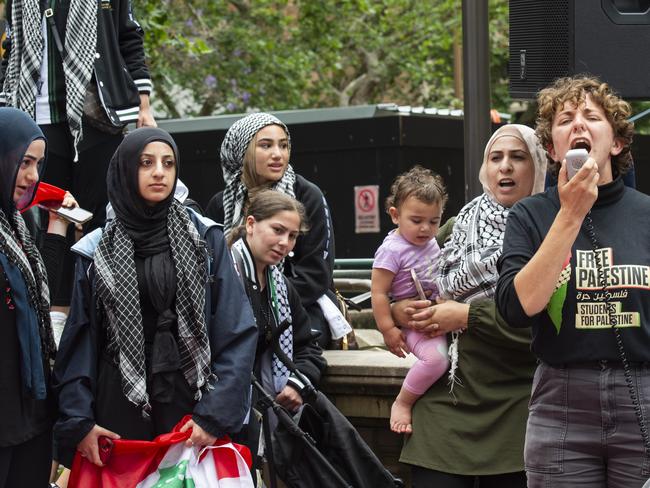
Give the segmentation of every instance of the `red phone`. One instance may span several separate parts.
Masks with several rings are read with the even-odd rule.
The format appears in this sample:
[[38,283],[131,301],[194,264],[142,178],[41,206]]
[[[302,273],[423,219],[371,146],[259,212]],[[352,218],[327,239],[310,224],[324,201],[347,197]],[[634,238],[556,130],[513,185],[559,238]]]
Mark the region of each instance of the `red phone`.
[[21,210],[23,212],[35,205],[46,210],[54,212],[71,222],[77,224],[82,224],[93,218],[93,213],[79,207],[69,208],[60,207],[65,197],[66,191],[53,185],[41,181],[37,190],[31,205]]

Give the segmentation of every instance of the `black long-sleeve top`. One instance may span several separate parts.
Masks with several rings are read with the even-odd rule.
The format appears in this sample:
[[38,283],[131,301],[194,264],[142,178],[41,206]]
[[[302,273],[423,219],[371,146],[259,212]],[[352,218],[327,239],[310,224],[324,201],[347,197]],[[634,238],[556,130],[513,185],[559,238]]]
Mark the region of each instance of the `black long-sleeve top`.
[[[496,294],[497,310],[511,327],[532,327],[532,351],[551,366],[602,360],[620,361],[606,303],[613,305],[629,361],[650,361],[650,197],[625,186],[620,177],[613,182],[598,187],[599,195],[592,208],[593,232],[589,232],[587,220],[584,222],[568,256],[554,292],[545,310],[531,317],[525,314],[514,286],[514,278],[535,254],[546,236],[560,208],[557,186],[521,201],[510,210],[503,245],[503,252],[498,264],[500,274]],[[607,289],[603,292],[598,273],[599,265],[607,278]],[[595,255],[591,237],[596,237],[597,250]]]

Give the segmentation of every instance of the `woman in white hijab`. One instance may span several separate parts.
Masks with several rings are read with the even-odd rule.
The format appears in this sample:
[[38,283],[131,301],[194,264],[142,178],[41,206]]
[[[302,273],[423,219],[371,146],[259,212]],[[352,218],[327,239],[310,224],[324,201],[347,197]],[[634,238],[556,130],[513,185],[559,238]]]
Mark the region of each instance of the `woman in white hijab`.
[[497,314],[493,297],[498,276],[497,262],[500,255],[507,215],[511,207],[521,199],[543,190],[547,158],[531,127],[512,124],[498,128],[487,143],[479,177],[485,191],[462,208],[454,222],[452,218],[440,229],[438,240],[442,248],[438,285],[443,299],[432,305],[427,301],[409,301],[395,306],[394,314],[399,323],[440,334],[452,333],[450,382],[439,381],[417,402],[413,411],[413,434],[406,440],[400,461],[412,465],[413,488],[428,486],[463,487],[526,487],[523,459],[523,449],[528,403],[535,361],[530,349],[530,333],[528,329],[511,329]]

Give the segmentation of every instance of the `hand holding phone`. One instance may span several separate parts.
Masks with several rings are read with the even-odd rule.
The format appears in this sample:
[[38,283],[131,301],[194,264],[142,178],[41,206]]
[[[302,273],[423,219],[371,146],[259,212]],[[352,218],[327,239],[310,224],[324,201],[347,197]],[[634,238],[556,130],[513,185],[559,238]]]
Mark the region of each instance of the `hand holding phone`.
[[425,294],[422,286],[417,276],[417,274],[413,268],[411,268],[410,272],[412,280],[413,280],[418,296],[421,300],[427,300],[427,298]]
[[567,166],[567,178],[571,179],[588,159],[589,155],[586,149],[582,148],[569,150],[566,154],[565,158]]
[[53,211],[58,215],[74,224],[83,224],[88,221],[93,217],[93,213],[79,207],[61,207]]
[[38,205],[39,207],[54,213],[68,221],[75,224],[83,224],[93,217],[92,213],[79,207],[63,207],[57,202],[53,205],[46,205],[50,202],[44,202]]

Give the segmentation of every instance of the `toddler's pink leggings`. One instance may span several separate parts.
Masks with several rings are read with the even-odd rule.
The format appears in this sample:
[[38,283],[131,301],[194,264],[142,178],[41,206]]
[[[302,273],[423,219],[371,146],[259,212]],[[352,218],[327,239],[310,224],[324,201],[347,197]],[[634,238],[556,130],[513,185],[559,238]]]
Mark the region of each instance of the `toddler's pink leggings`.
[[417,395],[422,395],[437,380],[442,376],[449,367],[449,363],[447,355],[447,344],[445,335],[434,338],[431,338],[417,331],[410,329],[401,329],[405,332],[406,338],[406,342],[412,352],[419,360],[411,367],[404,380],[403,387],[410,392]]

